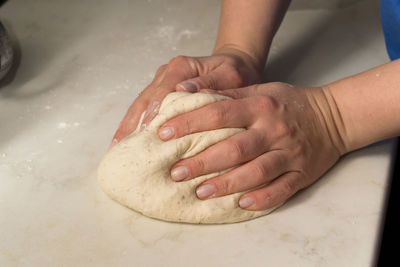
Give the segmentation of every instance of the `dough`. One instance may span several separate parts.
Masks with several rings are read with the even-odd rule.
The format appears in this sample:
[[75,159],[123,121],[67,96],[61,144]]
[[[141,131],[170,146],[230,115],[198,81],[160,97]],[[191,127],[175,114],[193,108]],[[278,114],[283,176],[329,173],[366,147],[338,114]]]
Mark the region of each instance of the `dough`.
[[137,130],[112,148],[105,156],[98,169],[98,180],[104,191],[113,199],[126,206],[147,216],[167,221],[191,223],[230,223],[242,221],[265,215],[273,209],[261,211],[248,211],[241,209],[238,205],[238,199],[242,193],[231,194],[223,197],[206,200],[200,200],[196,197],[195,190],[200,183],[209,178],[221,174],[215,173],[206,175],[184,182],[174,182],[170,177],[170,170],[173,164],[181,159],[193,156],[210,146],[243,130],[238,128],[227,128],[193,134],[165,142],[159,139],[157,134],[161,125],[171,118],[179,114],[196,109],[210,103],[230,98],[220,95],[197,93],[176,92],[168,94],[162,104],[158,114],[142,133]]

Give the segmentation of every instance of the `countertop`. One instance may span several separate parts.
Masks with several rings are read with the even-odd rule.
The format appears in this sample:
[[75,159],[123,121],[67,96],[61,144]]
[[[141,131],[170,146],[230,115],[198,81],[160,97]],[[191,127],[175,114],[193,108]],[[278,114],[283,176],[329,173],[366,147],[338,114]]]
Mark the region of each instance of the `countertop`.
[[[181,1],[177,0],[129,1],[33,1],[11,0],[0,7],[0,17],[16,43],[16,62],[13,72],[0,89],[0,266],[371,266],[374,262],[387,189],[390,179],[390,167],[395,141],[387,140],[346,155],[325,175],[313,185],[297,194],[284,205],[271,214],[251,221],[227,225],[195,225],[168,223],[147,218],[115,203],[102,192],[96,181],[95,170],[127,108],[140,91],[150,82],[157,68],[176,55],[209,55],[216,36],[220,1]],[[323,6],[319,0],[312,6],[293,5],[273,43],[265,75],[265,81],[284,81],[305,86],[319,85],[359,72],[388,61],[379,19],[378,1],[362,0],[341,7]]]

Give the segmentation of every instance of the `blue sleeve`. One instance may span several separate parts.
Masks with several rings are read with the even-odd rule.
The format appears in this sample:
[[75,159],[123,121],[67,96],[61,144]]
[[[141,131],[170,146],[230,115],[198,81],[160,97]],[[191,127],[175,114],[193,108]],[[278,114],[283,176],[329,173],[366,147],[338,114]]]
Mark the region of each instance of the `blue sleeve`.
[[400,0],[381,0],[381,18],[383,30],[385,38],[386,45],[389,56],[391,60],[400,59]]

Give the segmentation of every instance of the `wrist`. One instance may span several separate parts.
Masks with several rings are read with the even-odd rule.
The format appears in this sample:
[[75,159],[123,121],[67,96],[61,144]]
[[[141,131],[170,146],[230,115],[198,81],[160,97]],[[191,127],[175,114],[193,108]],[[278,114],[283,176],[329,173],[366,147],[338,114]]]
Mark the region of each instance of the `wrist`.
[[234,44],[226,44],[217,46],[214,49],[212,55],[226,55],[235,57],[238,61],[240,61],[248,68],[252,71],[256,73],[261,78],[262,73],[264,69],[265,63],[265,59],[263,59],[257,56],[254,52],[250,51],[250,49],[245,49],[238,45]]
[[332,146],[337,152],[341,156],[353,150],[349,142],[348,136],[347,129],[343,121],[342,116],[335,100],[328,86],[322,86],[308,89],[307,94],[308,99],[320,124],[324,130],[327,139],[331,142]]

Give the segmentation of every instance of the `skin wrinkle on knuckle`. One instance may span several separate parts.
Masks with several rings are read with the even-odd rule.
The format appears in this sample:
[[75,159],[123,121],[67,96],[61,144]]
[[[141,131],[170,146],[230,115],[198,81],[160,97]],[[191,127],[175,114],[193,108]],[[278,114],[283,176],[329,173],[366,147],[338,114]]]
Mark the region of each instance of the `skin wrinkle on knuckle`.
[[295,192],[296,188],[296,187],[293,182],[290,182],[286,180],[282,180],[284,181],[281,181],[283,191],[283,195],[287,198],[293,194]]
[[[274,203],[274,199],[273,194],[270,193],[270,192],[263,190],[265,191],[260,194],[261,195],[259,200],[261,203],[258,203],[258,207],[261,204],[263,206],[268,206],[272,204],[270,203]],[[256,199],[256,204],[257,202],[257,197]]]
[[249,173],[253,174],[252,176],[259,180],[265,180],[267,177],[268,173],[266,167],[262,164],[258,162],[254,163]]
[[193,178],[194,177],[198,177],[196,176],[204,174],[206,164],[204,161],[204,159],[198,156],[197,156],[187,161],[186,166],[188,166],[190,170],[189,172],[190,174],[189,176]]
[[203,68],[203,65],[197,59],[193,58],[186,58],[187,60],[187,64],[189,65],[191,72],[191,76],[198,76],[199,74],[197,70],[200,70],[200,73]]
[[227,109],[225,103],[222,103],[226,101],[222,101],[218,103],[216,104],[218,105],[212,105],[209,109],[210,120],[210,124],[215,127],[221,127],[225,126],[224,122],[225,122],[227,115]]
[[183,72],[184,73],[188,76],[190,77],[194,77],[199,76],[199,72],[198,70],[202,68],[201,64],[196,60],[193,58],[181,55],[173,58],[172,58],[168,64],[168,72],[175,72],[179,73]]
[[178,129],[179,136],[182,136],[193,133],[195,130],[191,122],[192,122],[191,120],[187,118],[183,118],[183,123],[178,123],[177,126],[180,125],[184,125],[184,129],[183,132],[180,132]]
[[229,156],[231,159],[231,161],[236,162],[240,161],[244,156],[245,154],[245,149],[244,145],[236,141],[231,141],[229,145]]
[[234,186],[230,180],[225,177],[225,178],[220,177],[214,181],[214,185],[216,189],[216,196],[221,196],[226,195],[233,192]]

